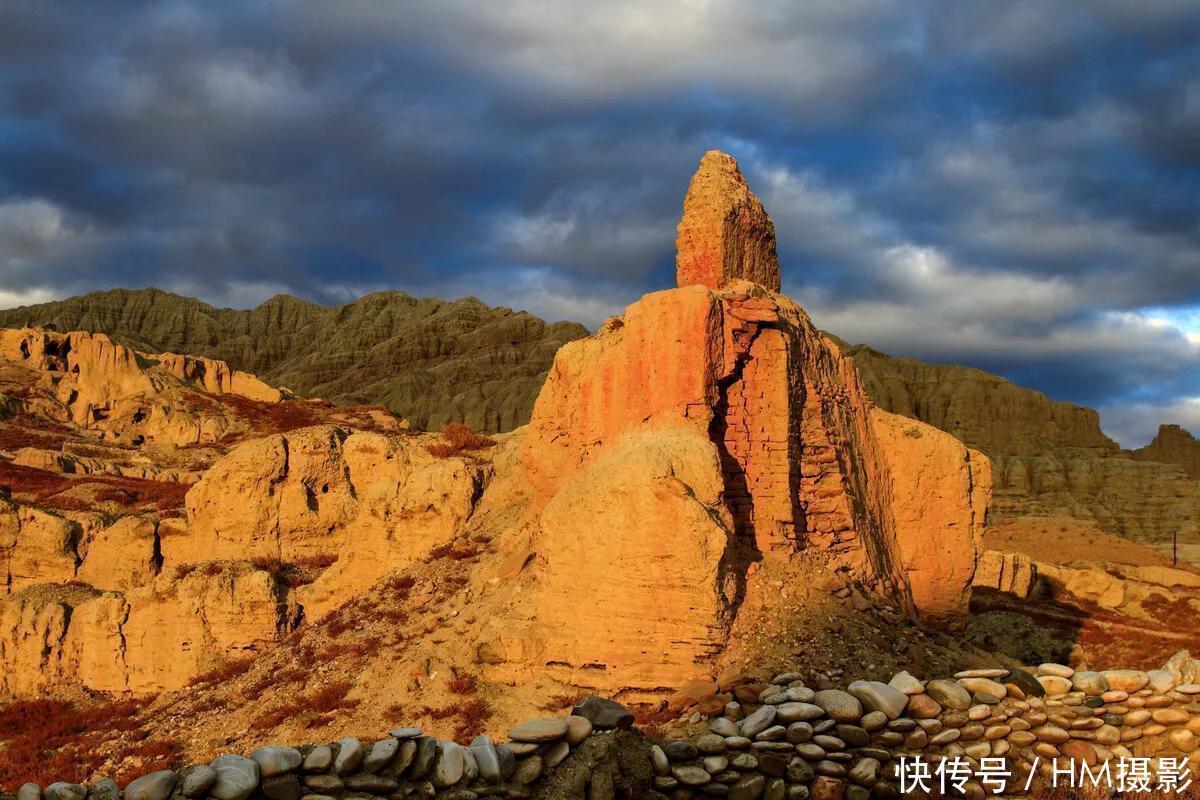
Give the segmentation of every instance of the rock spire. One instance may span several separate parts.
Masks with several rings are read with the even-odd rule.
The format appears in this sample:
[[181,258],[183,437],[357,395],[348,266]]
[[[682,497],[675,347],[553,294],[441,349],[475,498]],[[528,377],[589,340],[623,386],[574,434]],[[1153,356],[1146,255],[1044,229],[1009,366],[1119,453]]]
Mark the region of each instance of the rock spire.
[[734,158],[720,151],[710,150],[704,154],[689,186],[677,234],[677,285],[681,287],[697,284],[718,290],[733,280],[743,279],[759,284],[772,291],[779,291],[781,287],[774,226],[762,204],[750,189]]

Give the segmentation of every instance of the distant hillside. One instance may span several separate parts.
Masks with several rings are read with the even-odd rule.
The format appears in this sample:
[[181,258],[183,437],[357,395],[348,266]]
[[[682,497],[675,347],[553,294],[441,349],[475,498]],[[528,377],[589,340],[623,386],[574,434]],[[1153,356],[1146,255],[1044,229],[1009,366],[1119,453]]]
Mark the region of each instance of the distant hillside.
[[419,427],[433,430],[450,421],[465,421],[487,432],[505,431],[526,423],[554,354],[562,344],[588,335],[583,325],[567,322],[547,323],[527,313],[491,307],[472,297],[456,301],[418,299],[401,292],[374,293],[342,306],[325,307],[280,294],[252,310],[218,309],[203,302],[155,289],[117,290],[0,311],[0,326],[49,325],[61,331],[78,330],[101,332],[142,351],[197,354],[221,359],[272,384],[340,403],[381,403]]
[[995,465],[991,522],[1038,519],[1068,518],[1087,522],[1101,530],[1146,543],[1167,553],[1176,534],[1192,561],[1200,557],[1200,481],[1193,479],[1197,473],[1197,445],[1190,435],[1174,426],[1165,426],[1154,443],[1138,451],[1123,450],[1102,432],[1096,410],[1058,401],[989,373],[964,366],[931,364],[907,358],[893,358],[864,345],[843,345],[843,350],[854,358],[867,392],[880,407],[939,427],[989,456]]

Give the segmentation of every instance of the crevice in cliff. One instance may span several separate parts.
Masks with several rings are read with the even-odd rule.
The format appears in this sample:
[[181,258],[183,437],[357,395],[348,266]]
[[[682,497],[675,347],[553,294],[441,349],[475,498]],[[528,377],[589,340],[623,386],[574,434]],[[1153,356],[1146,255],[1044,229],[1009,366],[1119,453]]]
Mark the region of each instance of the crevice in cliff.
[[127,601],[122,596],[122,615],[116,626],[119,640],[119,651],[118,655],[122,670],[122,679],[125,685],[125,691],[130,691],[130,672],[127,660],[127,642],[124,629],[129,617],[131,607]]
[[718,585],[726,601],[724,625],[731,624],[745,600],[750,564],[762,561],[762,554],[757,545],[754,523],[753,503],[744,466],[728,444],[731,422],[744,422],[744,414],[733,417],[730,409],[732,390],[743,378],[746,365],[750,357],[750,348],[760,329],[756,327],[749,332],[749,339],[739,351],[727,375],[717,379],[717,400],[708,433],[718,453],[723,485],[721,500],[730,514],[733,524],[733,536],[726,548],[718,565]]
[[761,330],[757,326],[750,330],[748,339],[738,352],[728,374],[718,379],[717,384],[718,395],[708,433],[718,452],[724,488],[720,497],[732,516],[735,536],[741,542],[757,543],[752,499],[744,463],[745,453],[734,453],[730,446],[731,430],[739,425],[744,426],[746,408],[730,404],[741,403],[743,399],[735,397],[734,389],[743,379],[746,366],[750,359],[750,348]]
[[162,551],[161,542],[161,536],[159,530],[159,521],[154,521],[152,548],[152,552],[149,565],[151,573],[156,576],[161,574],[165,561]]

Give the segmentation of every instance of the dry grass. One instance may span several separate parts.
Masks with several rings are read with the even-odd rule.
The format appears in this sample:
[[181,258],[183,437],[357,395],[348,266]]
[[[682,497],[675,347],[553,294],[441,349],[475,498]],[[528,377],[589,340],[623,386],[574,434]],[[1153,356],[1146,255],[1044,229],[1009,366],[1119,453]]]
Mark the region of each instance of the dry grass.
[[146,480],[103,475],[92,475],[77,477],[0,461],[0,489],[26,498],[31,502],[49,507],[70,510],[91,509],[95,503],[84,503],[77,498],[59,496],[73,487],[88,485],[99,486],[96,502],[113,502],[125,509],[148,509],[165,511],[182,508],[187,491],[191,488],[191,484]]
[[216,577],[224,572],[226,562],[216,561],[209,561],[207,562],[195,562],[182,564],[174,568],[174,573],[177,580],[182,580],[194,574],[206,577]]
[[487,725],[492,716],[492,709],[486,701],[480,698],[473,698],[463,702],[454,703],[438,708],[425,706],[415,709],[416,717],[423,717],[435,721],[440,721],[453,719],[455,722],[453,738],[457,743],[466,745],[473,739],[486,731]]
[[449,423],[443,429],[442,434],[443,442],[427,445],[426,450],[432,455],[438,458],[446,458],[456,456],[464,452],[477,451],[495,446],[496,442],[489,437],[480,433],[471,426],[463,423]]
[[[0,787],[15,790],[20,784],[29,781],[45,785],[55,781],[84,782],[106,763],[136,763],[135,773],[140,775],[176,764],[182,752],[182,746],[174,739],[134,736],[132,742],[121,742],[123,735],[140,732],[138,716],[144,705],[137,701],[126,701],[82,707],[59,701],[38,700],[11,703],[0,707],[0,741],[5,742],[0,752]],[[135,776],[122,770],[116,777],[118,784]]]
[[[258,435],[284,433],[301,428],[322,424],[328,412],[335,407],[326,401],[292,400],[284,400],[276,403],[260,402],[229,393],[213,398],[242,419],[247,421]],[[231,439],[243,438],[235,434]]]
[[478,687],[478,678],[474,675],[467,673],[463,673],[452,678],[447,684],[447,689],[454,694],[465,695],[471,695],[475,693]]
[[276,557],[258,557],[251,560],[251,564],[257,569],[268,572],[276,583],[292,588],[312,583],[322,571],[337,562],[338,558],[337,554],[315,554],[286,561]]
[[572,708],[588,696],[588,692],[578,692],[573,694],[556,695],[550,696],[540,709],[549,712],[556,712]]
[[191,686],[213,685],[227,682],[243,675],[251,668],[255,660],[253,656],[248,656],[243,658],[231,659],[222,662],[212,669],[197,676],[191,682]]
[[359,702],[346,698],[353,685],[350,681],[340,681],[320,687],[309,693],[300,695],[278,707],[262,714],[251,721],[250,728],[256,730],[270,730],[290,720],[306,720],[306,727],[313,727],[326,721],[325,715],[341,710],[348,710],[357,707]]
[[635,722],[647,737],[654,739],[660,739],[664,737],[665,724],[675,720],[678,714],[668,709],[668,704],[664,701],[660,704],[635,706],[630,709],[634,716]]

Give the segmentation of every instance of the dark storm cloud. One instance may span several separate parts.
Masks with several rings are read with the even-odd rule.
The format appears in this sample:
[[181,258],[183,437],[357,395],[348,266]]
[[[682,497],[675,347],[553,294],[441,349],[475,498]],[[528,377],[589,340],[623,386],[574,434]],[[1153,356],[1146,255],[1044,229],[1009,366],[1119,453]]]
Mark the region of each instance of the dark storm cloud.
[[154,284],[234,305],[251,305],[280,290],[334,303],[380,287],[444,296],[465,295],[594,324],[646,290],[670,284],[674,227],[687,178],[703,150],[716,146],[737,155],[777,222],[787,287],[830,330],[896,354],[977,364],[1068,399],[1104,407],[1105,423],[1128,444],[1139,444],[1162,415],[1199,419],[1200,318],[1188,312],[1200,304],[1200,11],[1186,2],[812,2],[509,3],[262,0],[242,3],[18,3],[0,5],[0,305],[29,302],[95,288]]

